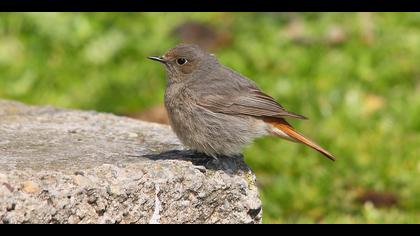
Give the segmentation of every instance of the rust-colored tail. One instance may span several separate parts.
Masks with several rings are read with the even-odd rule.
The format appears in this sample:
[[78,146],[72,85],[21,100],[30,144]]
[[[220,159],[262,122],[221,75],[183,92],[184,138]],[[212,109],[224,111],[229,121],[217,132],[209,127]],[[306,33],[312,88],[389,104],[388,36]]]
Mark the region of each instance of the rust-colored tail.
[[[268,119],[264,119],[265,122],[269,123],[281,131],[288,136],[290,136],[286,138],[290,138],[293,140],[304,144],[312,148],[321,153],[331,160],[335,162],[335,157],[330,153],[312,141],[305,137],[294,129],[287,121],[283,119],[278,119],[270,118]],[[284,138],[286,137],[282,136],[275,132],[272,132],[276,135],[280,137]]]

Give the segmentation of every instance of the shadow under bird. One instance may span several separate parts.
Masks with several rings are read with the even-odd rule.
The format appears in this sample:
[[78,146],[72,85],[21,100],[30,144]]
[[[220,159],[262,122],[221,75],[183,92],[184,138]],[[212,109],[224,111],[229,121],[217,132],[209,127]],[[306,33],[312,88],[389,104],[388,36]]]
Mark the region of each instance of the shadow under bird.
[[216,158],[223,156],[234,156],[240,154],[244,146],[250,143],[256,138],[268,135],[274,135],[287,140],[304,144],[321,153],[331,160],[335,160],[333,155],[297,131],[287,122],[285,118],[306,119],[304,116],[288,111],[278,103],[270,96],[261,91],[254,82],[244,76],[221,64],[214,55],[208,53],[196,45],[190,44],[180,44],[168,51],[162,56],[152,56],[148,58],[162,63],[165,67],[167,75],[167,84],[164,100],[172,129],[184,145],[192,149]]

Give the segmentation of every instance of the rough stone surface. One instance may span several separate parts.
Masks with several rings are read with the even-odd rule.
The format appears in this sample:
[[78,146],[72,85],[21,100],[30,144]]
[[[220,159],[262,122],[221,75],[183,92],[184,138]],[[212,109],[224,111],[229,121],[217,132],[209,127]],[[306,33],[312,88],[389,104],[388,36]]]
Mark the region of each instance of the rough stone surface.
[[255,183],[255,176],[245,164],[242,157],[213,159],[183,149],[179,142],[168,126],[144,122],[109,114],[58,109],[51,107],[26,106],[20,103],[0,100],[0,223],[261,223],[261,204]]

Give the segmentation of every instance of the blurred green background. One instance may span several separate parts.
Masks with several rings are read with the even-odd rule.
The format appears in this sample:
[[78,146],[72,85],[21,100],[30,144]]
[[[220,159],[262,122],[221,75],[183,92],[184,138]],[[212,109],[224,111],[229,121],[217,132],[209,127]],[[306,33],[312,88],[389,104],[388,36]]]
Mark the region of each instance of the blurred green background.
[[162,106],[165,83],[163,67],[144,58],[150,55],[160,55],[180,41],[195,42],[216,54],[222,63],[255,80],[261,88],[290,110],[310,117],[308,121],[290,121],[299,129],[337,156],[338,160],[334,164],[319,154],[303,146],[268,137],[257,141],[245,150],[246,161],[256,173],[264,206],[264,223],[420,223],[420,13],[1,13],[0,18],[0,98],[12,99],[32,104],[50,104],[58,107],[96,110],[165,122]]

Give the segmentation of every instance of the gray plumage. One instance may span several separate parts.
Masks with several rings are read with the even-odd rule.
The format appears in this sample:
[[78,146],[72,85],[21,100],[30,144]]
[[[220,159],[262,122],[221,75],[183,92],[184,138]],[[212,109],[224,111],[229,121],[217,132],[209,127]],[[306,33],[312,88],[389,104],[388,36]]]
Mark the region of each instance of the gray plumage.
[[164,64],[167,72],[167,87],[165,93],[165,105],[172,128],[183,144],[193,149],[214,157],[223,156],[233,156],[239,154],[244,146],[250,143],[256,138],[272,134],[294,141],[296,140],[263,119],[275,119],[292,118],[305,119],[303,116],[287,111],[271,97],[261,91],[254,82],[234,71],[220,64],[216,58],[195,45],[187,44],[180,44],[167,52],[161,57],[148,57]]

